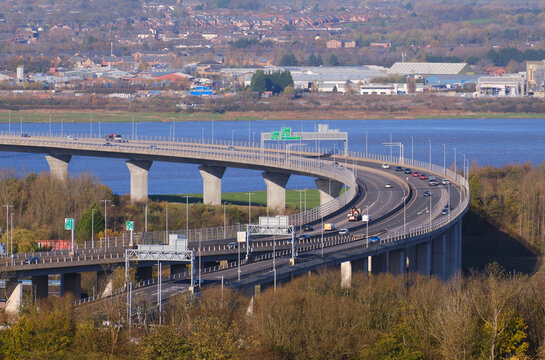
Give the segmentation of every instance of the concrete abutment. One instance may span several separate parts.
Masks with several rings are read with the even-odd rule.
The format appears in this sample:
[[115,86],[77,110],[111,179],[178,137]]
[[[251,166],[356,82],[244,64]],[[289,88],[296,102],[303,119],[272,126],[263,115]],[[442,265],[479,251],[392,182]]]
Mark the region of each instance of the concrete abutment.
[[131,201],[132,203],[139,202],[143,202],[148,200],[148,176],[149,170],[152,165],[152,161],[144,160],[127,160],[126,165],[129,170],[130,174],[130,181]]

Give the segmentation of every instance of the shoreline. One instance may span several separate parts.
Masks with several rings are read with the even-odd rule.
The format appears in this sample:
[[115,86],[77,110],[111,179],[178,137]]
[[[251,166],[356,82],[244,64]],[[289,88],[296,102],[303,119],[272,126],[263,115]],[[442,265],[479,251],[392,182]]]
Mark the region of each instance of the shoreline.
[[489,113],[463,112],[449,112],[431,111],[426,115],[406,113],[397,113],[383,112],[365,113],[354,111],[312,111],[308,112],[286,111],[260,112],[251,111],[245,112],[226,112],[221,114],[204,112],[188,113],[131,112],[121,111],[104,111],[98,112],[92,111],[32,110],[10,111],[0,110],[0,123],[8,123],[11,113],[11,123],[16,124],[21,122],[26,123],[48,123],[51,115],[52,122],[56,123],[63,122],[77,123],[94,122],[107,122],[111,123],[122,122],[169,122],[174,120],[178,122],[207,121],[275,121],[288,120],[311,121],[353,120],[357,121],[374,120],[409,120],[460,119],[545,119],[545,113]]

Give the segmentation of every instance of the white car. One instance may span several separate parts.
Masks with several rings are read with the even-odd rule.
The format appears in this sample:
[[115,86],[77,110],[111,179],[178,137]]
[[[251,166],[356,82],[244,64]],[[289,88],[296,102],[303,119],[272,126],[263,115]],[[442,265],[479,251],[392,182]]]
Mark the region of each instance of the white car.
[[443,179],[442,182],[443,185],[448,185],[449,184],[449,180],[447,179]]
[[340,230],[339,231],[339,235],[345,235],[349,234],[349,230],[347,229],[342,229]]
[[66,138],[69,140],[76,140],[76,138],[72,135],[68,135]]
[[385,169],[389,169],[390,167],[390,165],[386,163],[384,163],[383,165],[382,163],[382,168]]
[[386,189],[389,189],[393,187],[390,183],[386,183],[385,186]]

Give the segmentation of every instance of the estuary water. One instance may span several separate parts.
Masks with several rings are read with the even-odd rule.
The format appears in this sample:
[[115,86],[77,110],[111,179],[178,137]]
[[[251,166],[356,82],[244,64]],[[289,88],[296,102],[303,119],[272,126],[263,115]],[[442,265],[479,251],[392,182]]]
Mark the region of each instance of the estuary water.
[[[442,166],[444,158],[448,167],[454,163],[454,148],[457,155],[457,168],[462,168],[463,154],[470,163],[475,160],[480,166],[490,165],[499,166],[521,162],[530,161],[535,165],[545,161],[545,119],[433,119],[428,120],[342,120],[320,121],[303,120],[265,121],[217,121],[114,123],[22,123],[0,124],[0,131],[10,131],[14,133],[49,133],[66,136],[70,134],[87,136],[91,133],[95,136],[116,133],[130,139],[136,136],[172,137],[222,140],[226,142],[254,142],[259,145],[260,133],[278,130],[282,127],[291,127],[293,131],[314,131],[318,124],[328,124],[330,128],[348,132],[348,150],[362,152],[376,153],[397,155],[399,147],[390,148],[383,144],[390,142],[403,142],[405,157],[429,161],[431,140],[431,161]],[[197,165],[154,162],[149,174],[149,194],[182,194],[202,192],[202,182]],[[91,172],[118,194],[130,193],[130,176],[124,160],[73,156],[68,168],[70,174],[76,176],[83,172]],[[227,168],[222,183],[222,191],[229,192],[265,190],[260,171]],[[0,152],[0,167],[15,169],[21,173],[49,171],[45,157],[39,154]],[[301,176],[292,176],[287,185],[288,189],[315,188],[314,179]],[[337,152],[342,145],[337,142],[323,142],[320,148]],[[307,146],[316,146],[307,142]]]

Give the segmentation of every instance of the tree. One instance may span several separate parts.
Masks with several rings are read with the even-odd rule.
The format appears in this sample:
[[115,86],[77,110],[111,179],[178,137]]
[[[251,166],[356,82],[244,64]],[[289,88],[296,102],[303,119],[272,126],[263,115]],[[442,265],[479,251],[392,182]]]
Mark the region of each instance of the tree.
[[267,91],[267,82],[265,74],[262,70],[257,70],[255,74],[252,77],[250,87],[250,91],[262,93],[262,92]]
[[339,61],[336,55],[335,54],[331,54],[328,60],[328,64],[332,66],[337,66],[339,65]]
[[145,360],[187,359],[191,359],[191,348],[187,341],[187,339],[170,326],[166,326],[159,328],[141,340],[139,347],[139,359]]
[[254,92],[259,92],[270,91],[276,94],[283,92],[286,87],[294,85],[292,77],[290,71],[278,71],[267,74],[260,70],[259,70],[252,76],[250,90]]
[[286,86],[283,92],[286,97],[293,98],[295,95],[295,91],[293,86]]
[[103,215],[100,210],[99,206],[95,202],[82,216],[76,228],[76,232],[78,236],[78,240],[80,238],[90,239],[93,232],[91,228],[94,223],[94,232],[95,236],[100,232],[104,230],[104,219]]
[[282,66],[296,66],[298,65],[298,61],[294,54],[290,51],[281,58],[279,65]]
[[308,63],[311,66],[318,66],[323,65],[323,61],[321,56],[319,53],[318,56],[312,54],[309,56]]
[[[13,230],[13,241],[14,253],[20,253],[31,252],[36,251],[38,247],[36,241],[35,234],[31,230],[19,228],[18,227]],[[8,233],[5,233],[1,240],[6,244],[11,242],[11,236],[8,236]]]

